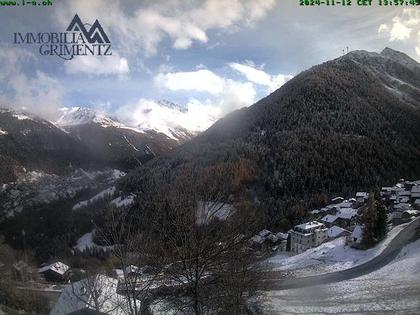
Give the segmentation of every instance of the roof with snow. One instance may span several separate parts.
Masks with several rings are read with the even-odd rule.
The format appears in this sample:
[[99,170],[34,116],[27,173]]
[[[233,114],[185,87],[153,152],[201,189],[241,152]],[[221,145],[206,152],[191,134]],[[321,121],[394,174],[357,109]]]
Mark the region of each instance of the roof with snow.
[[[128,306],[124,296],[117,294],[118,280],[102,275],[97,275],[97,276],[76,282],[65,287],[53,309],[51,310],[50,315],[62,315],[71,314],[77,312],[89,311],[93,313],[95,311],[94,300],[98,301],[97,305],[101,313],[113,315],[121,315],[129,313],[127,308]],[[137,304],[141,304],[138,300]]]
[[311,230],[311,229],[324,227],[325,226],[321,223],[316,221],[313,221],[309,222],[298,225],[295,226],[295,229],[306,230]]
[[321,221],[329,223],[333,223],[334,222],[339,218],[335,215],[328,215],[324,216],[321,220]]
[[259,235],[256,235],[252,237],[251,240],[253,243],[262,244],[265,240],[265,238],[264,238]]
[[351,238],[355,239],[357,243],[362,241],[363,231],[363,227],[360,225],[356,225],[356,226],[353,231],[351,235]]
[[344,219],[349,220],[358,215],[357,210],[352,208],[341,208],[338,214],[337,213],[337,217]]
[[47,271],[51,271],[56,273],[60,275],[63,275],[71,268],[65,264],[61,262],[57,262],[40,268],[38,271],[39,273],[43,273]]
[[288,238],[288,233],[284,233],[280,232],[276,234],[277,239],[287,240]]
[[336,207],[341,208],[350,208],[352,207],[352,203],[346,200],[347,201],[344,201],[336,205]]
[[418,186],[413,186],[411,190],[411,193],[420,193],[420,185],[416,185]]
[[341,235],[345,234],[349,234],[351,233],[347,230],[340,227],[334,225],[330,228],[328,229],[327,234],[329,238],[335,238]]
[[263,237],[265,237],[273,233],[266,229],[263,230],[258,233],[258,234]]
[[366,198],[368,197],[368,193],[366,192],[357,192],[356,195],[357,198]]
[[410,196],[411,195],[411,191],[409,191],[403,190],[405,191],[401,191],[397,194],[400,196]]

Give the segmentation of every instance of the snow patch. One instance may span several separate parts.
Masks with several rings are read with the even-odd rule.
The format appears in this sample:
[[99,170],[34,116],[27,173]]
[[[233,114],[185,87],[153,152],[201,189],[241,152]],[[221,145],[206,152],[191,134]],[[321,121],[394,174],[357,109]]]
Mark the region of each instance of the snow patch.
[[73,206],[72,210],[77,210],[81,208],[86,207],[91,203],[104,199],[111,196],[115,193],[116,188],[115,187],[111,187],[109,188],[104,190],[99,193],[90,199],[88,200],[82,201]]
[[1,129],[0,130],[0,136],[5,135],[9,134],[8,133],[8,132]]
[[21,113],[14,113],[11,115],[19,120],[30,120],[32,119],[28,116]]
[[124,198],[122,197],[121,196],[111,201],[111,204],[117,207],[118,208],[120,208],[132,205],[134,203],[135,199],[135,195],[133,194],[132,194],[127,197]]

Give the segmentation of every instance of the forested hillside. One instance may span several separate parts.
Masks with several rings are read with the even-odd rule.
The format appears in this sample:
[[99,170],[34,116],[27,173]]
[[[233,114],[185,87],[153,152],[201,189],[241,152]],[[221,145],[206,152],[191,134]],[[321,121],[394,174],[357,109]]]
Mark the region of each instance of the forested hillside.
[[[153,178],[163,177],[172,181],[187,169],[197,176],[219,169],[229,170],[237,175],[226,177],[226,182],[221,188],[234,199],[240,199],[245,194],[252,197],[259,206],[266,220],[274,224],[290,225],[302,218],[306,206],[316,206],[332,195],[342,194],[346,195],[360,189],[370,189],[402,177],[411,178],[420,176],[420,65],[402,53],[386,49],[381,54],[356,51],[303,72],[281,88],[252,106],[232,113],[215,124],[206,132],[162,158],[156,159],[127,176],[120,185],[124,191],[138,193],[140,205],[145,195],[152,194],[147,183]],[[219,172],[221,179],[224,172]]]

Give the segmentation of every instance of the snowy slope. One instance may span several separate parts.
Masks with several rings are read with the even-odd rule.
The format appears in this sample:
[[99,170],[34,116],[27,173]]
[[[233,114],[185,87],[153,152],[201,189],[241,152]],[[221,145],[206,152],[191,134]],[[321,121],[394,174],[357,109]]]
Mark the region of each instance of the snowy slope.
[[391,263],[376,271],[361,277],[336,283],[315,286],[306,288],[277,291],[270,291],[262,299],[264,314],[388,314],[401,315],[420,314],[420,239],[403,248],[398,256]]
[[65,127],[85,124],[92,123],[96,123],[104,127],[122,127],[122,124],[121,124],[107,116],[105,113],[88,108],[80,107],[71,107],[69,108],[65,107],[60,109],[60,114],[59,118],[54,122],[61,127]]
[[131,130],[142,134],[153,133],[160,133],[171,139],[176,141],[187,140],[209,126],[214,120],[208,121],[206,118],[204,122],[197,122],[193,125],[187,123],[188,119],[183,119],[188,116],[188,109],[180,105],[165,100],[163,101],[142,103],[135,108],[125,111],[119,111],[116,115],[118,118],[111,117],[107,112],[86,107],[77,107],[61,108],[59,117],[54,123],[65,130],[67,130],[72,127],[89,124],[96,124],[104,128],[114,127],[114,128]]

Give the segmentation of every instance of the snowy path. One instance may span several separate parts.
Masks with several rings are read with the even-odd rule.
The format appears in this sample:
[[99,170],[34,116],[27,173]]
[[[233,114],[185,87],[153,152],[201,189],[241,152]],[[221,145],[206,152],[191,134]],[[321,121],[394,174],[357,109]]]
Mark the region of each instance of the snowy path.
[[369,274],[349,280],[335,283],[325,284],[302,288],[267,292],[264,297],[264,314],[371,314],[416,315],[420,314],[420,239],[404,247],[394,260],[385,266]]

